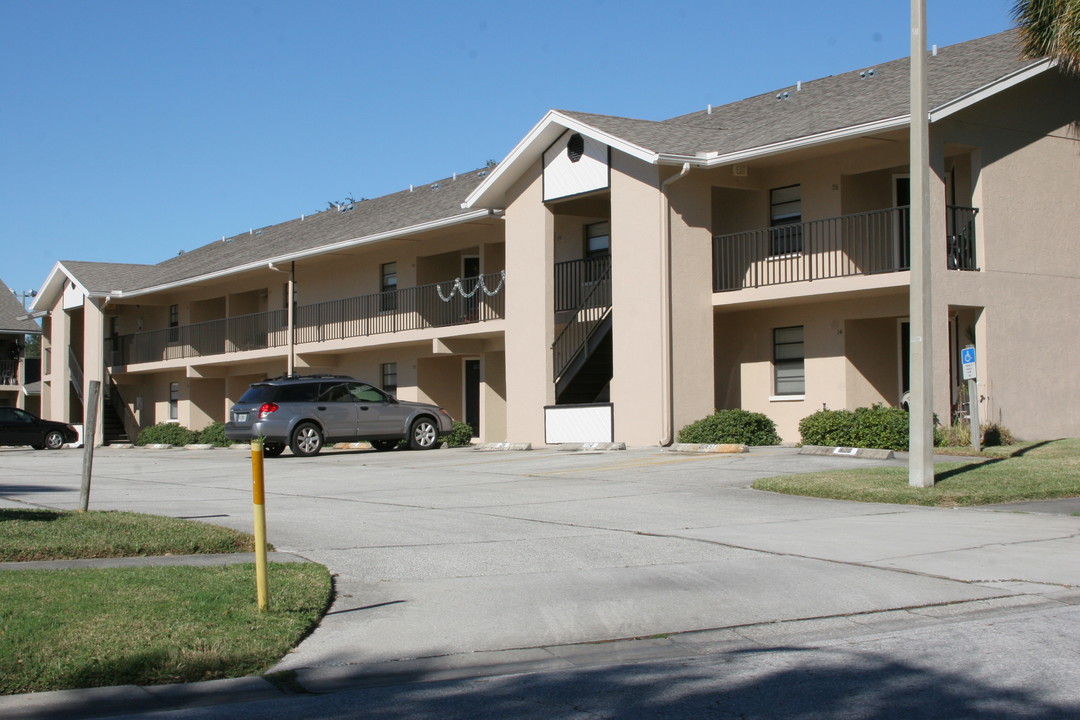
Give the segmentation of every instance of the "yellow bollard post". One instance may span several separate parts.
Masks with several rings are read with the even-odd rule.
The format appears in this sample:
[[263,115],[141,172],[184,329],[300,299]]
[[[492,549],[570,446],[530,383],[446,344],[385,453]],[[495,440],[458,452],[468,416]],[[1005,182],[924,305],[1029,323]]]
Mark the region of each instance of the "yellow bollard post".
[[263,465],[263,444],[261,439],[254,439],[251,444],[253,486],[255,551],[257,596],[259,611],[264,612],[268,610],[267,569],[267,555]]

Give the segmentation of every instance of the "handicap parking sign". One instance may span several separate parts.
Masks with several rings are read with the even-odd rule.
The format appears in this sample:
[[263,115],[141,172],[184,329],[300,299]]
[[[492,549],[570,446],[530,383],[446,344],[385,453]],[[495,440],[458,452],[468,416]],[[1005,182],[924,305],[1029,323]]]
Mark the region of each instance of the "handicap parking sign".
[[966,347],[961,350],[961,360],[963,367],[963,379],[976,379],[976,356],[974,347]]

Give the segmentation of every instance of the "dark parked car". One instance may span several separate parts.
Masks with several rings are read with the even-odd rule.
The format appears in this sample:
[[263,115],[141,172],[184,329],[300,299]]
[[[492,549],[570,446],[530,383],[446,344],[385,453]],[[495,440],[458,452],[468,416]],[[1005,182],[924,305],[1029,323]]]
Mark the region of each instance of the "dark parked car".
[[452,419],[444,409],[431,404],[401,401],[367,383],[342,375],[295,375],[273,378],[252,384],[231,410],[225,429],[226,438],[246,443],[260,436],[264,442],[264,456],[279,456],[287,445],[295,455],[308,456],[317,454],[326,443],[369,441],[376,450],[390,450],[405,442],[412,449],[431,449],[438,445],[438,437],[451,431]]
[[53,421],[43,420],[24,410],[13,407],[0,406],[0,445],[15,446],[29,445],[35,449],[58,449],[66,443],[78,442],[78,433],[71,425]]

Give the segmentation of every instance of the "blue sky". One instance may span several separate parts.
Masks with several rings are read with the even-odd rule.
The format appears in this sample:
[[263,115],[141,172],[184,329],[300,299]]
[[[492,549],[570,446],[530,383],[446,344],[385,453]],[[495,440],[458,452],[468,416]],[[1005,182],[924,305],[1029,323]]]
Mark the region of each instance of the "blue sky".
[[[657,120],[909,55],[909,0],[712,2],[615,0],[454,2],[372,2],[329,0],[0,0],[0,277],[15,291],[39,288],[57,260],[155,263],[208,242],[324,209],[330,200],[378,196],[501,160],[550,107]],[[929,43],[947,45],[1009,29],[1012,0],[927,0]]]

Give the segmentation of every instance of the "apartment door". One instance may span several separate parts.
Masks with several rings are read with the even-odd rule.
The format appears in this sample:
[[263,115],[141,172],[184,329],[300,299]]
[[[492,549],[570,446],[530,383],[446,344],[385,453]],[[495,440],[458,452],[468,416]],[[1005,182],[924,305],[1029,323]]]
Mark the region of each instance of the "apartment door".
[[479,359],[467,359],[464,363],[464,406],[465,416],[464,421],[472,427],[474,437],[478,437],[480,433],[480,384],[481,376]]
[[910,189],[910,176],[904,175],[894,176],[894,206],[898,209],[896,225],[896,249],[894,253],[894,259],[897,269],[903,269],[910,268],[911,256],[910,252],[911,242],[910,209],[911,198]]
[[463,256],[462,261],[461,281],[463,292],[472,293],[471,297],[463,297],[462,320],[466,322],[476,322],[479,318],[479,304],[481,299],[479,296],[482,291],[477,289],[480,272],[480,258],[476,256]]

